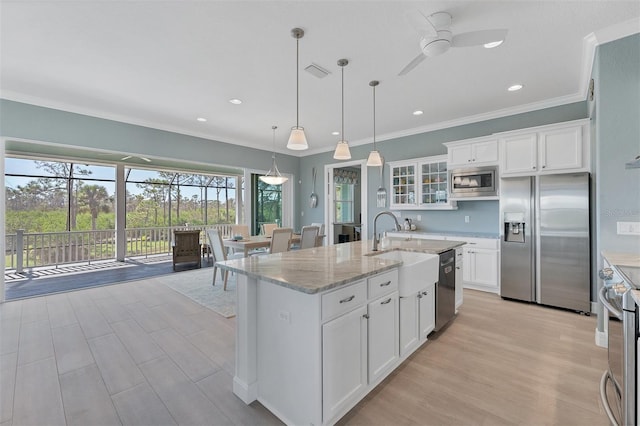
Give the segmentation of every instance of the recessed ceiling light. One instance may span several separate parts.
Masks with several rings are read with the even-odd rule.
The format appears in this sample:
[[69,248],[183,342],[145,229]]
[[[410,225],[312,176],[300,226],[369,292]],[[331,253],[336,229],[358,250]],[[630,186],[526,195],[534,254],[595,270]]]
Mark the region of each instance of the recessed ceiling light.
[[198,117],[197,120],[197,121],[202,122],[206,122],[207,120],[207,119],[202,117]]
[[417,110],[412,113],[412,114],[416,116],[422,115],[423,113],[423,111],[421,110]]
[[500,40],[498,41],[490,42],[483,45],[485,48],[489,49],[497,47],[503,43],[504,41],[505,40]]
[[515,84],[511,86],[506,90],[511,91],[517,91],[523,88],[523,85],[521,84]]
[[229,102],[235,105],[238,105],[242,103],[242,100],[235,98],[231,99],[230,98]]
[[332,135],[336,136],[340,134],[340,133],[341,132],[335,131],[331,133]]

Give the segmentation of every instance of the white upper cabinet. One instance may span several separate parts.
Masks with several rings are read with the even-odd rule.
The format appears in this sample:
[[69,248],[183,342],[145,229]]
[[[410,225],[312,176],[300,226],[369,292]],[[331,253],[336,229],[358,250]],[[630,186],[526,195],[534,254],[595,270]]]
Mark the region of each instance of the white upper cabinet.
[[431,209],[446,210],[457,209],[457,202],[449,200],[448,182],[447,156],[441,155],[394,162],[389,162],[391,195],[390,208],[394,210],[406,210],[410,209],[426,210]]
[[585,171],[589,171],[590,167],[589,144],[587,126],[588,120],[581,120],[576,122],[566,123],[513,132],[504,133],[499,137],[500,153],[500,172],[502,177]]
[[447,161],[450,168],[457,168],[481,166],[498,164],[498,143],[497,138],[480,138],[453,142],[443,143],[447,148]]

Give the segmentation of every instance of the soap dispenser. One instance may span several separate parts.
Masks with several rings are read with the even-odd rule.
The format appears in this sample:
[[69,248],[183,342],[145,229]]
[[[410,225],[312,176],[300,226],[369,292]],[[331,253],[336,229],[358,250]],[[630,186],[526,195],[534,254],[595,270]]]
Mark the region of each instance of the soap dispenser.
[[381,240],[381,249],[383,249],[384,250],[389,248],[390,244],[390,240],[388,236],[387,237],[387,232],[385,231]]

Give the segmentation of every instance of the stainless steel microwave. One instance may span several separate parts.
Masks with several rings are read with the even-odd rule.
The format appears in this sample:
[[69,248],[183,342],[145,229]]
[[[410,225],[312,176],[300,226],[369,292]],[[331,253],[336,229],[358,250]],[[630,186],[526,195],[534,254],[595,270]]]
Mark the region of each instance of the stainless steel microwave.
[[497,166],[486,166],[487,167],[457,169],[449,171],[449,182],[450,194],[452,198],[475,197],[486,197],[498,195],[498,179]]

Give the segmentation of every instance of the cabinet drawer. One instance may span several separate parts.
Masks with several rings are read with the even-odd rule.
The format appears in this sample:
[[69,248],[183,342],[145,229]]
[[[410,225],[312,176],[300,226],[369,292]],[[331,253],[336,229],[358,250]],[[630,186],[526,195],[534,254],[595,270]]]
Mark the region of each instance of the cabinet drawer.
[[497,250],[499,247],[499,239],[479,238],[464,238],[463,240],[467,242],[467,245],[463,246],[465,248],[475,248],[492,249]]
[[368,295],[369,299],[375,298],[397,290],[398,286],[398,270],[396,269],[391,271],[377,275],[368,279]]
[[326,294],[322,295],[322,320],[325,321],[336,316],[349,311],[357,307],[362,304],[366,303],[367,299],[367,292],[366,283],[364,280],[359,282]]

